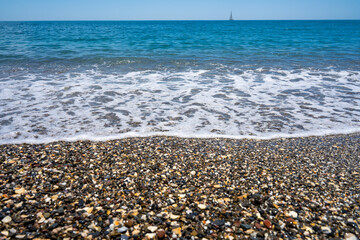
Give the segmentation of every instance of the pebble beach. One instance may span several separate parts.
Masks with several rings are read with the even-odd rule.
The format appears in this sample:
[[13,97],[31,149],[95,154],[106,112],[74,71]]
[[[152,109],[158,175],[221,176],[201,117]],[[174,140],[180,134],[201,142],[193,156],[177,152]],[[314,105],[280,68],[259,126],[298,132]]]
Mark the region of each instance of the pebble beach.
[[165,137],[128,138],[101,142],[85,141],[38,144],[14,144],[0,145],[0,239],[192,239],[338,239],[357,240],[360,235],[360,134],[264,140],[242,140],[217,138],[209,139]]

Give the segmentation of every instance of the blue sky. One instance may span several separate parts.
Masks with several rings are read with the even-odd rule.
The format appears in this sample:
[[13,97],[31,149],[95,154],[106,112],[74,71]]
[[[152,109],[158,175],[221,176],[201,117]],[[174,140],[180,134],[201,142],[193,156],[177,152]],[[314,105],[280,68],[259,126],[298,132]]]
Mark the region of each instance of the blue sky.
[[0,21],[15,20],[219,20],[228,19],[231,10],[236,20],[299,19],[360,19],[360,0],[0,0]]

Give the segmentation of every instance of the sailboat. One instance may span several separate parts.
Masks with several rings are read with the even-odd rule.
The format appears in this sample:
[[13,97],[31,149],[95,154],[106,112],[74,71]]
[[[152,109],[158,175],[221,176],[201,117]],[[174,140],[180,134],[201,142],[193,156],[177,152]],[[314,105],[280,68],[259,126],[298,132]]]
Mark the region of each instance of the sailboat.
[[229,20],[232,21],[234,20],[232,14],[232,12],[231,12]]

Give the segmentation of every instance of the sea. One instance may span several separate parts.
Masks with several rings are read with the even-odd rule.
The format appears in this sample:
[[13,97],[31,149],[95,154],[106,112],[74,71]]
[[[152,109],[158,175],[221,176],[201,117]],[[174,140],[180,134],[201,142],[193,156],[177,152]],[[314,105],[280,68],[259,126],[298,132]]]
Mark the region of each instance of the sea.
[[261,139],[351,133],[360,132],[360,20],[331,20],[325,21],[90,21],[0,22],[0,144],[17,143],[37,143],[61,140],[107,140],[128,137],[163,135],[184,137],[237,138],[254,138]]

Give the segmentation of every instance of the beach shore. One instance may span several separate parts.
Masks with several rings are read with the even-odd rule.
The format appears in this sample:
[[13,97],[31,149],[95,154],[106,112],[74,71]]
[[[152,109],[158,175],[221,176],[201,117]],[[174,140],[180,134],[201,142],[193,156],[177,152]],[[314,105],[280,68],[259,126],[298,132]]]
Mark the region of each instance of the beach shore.
[[0,239],[13,238],[24,239],[41,238],[56,239],[73,238],[161,239],[166,238],[225,239],[357,239],[360,235],[360,134],[265,140],[205,139],[168,137],[131,138],[101,142],[82,141],[35,144],[0,145]]

